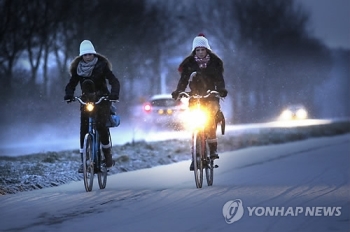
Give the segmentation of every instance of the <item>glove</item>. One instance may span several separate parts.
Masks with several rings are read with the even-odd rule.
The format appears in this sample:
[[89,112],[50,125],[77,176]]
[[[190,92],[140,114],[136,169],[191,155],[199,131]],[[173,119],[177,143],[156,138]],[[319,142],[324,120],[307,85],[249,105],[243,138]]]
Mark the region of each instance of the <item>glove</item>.
[[119,96],[116,94],[110,94],[108,98],[110,100],[115,101],[119,100]]
[[228,93],[226,89],[221,89],[217,92],[219,92],[220,97],[226,97]]
[[66,94],[64,97],[64,100],[70,102],[74,100],[74,96],[70,94]]
[[179,95],[179,91],[175,90],[177,91],[173,91],[172,94],[171,94],[173,99],[176,100],[177,100],[177,99]]

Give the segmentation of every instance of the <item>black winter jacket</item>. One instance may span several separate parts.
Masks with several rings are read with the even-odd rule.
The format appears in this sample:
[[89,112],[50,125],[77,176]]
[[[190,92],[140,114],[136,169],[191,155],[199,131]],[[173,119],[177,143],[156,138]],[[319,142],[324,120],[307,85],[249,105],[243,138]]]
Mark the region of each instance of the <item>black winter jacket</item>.
[[[191,88],[196,88],[200,94],[204,94],[208,90],[217,90],[225,89],[225,82],[223,76],[223,63],[221,59],[213,53],[209,53],[210,59],[208,63],[206,68],[201,69],[195,59],[193,54],[184,59],[184,60],[179,67],[179,71],[181,76],[177,87],[177,91],[184,91],[189,83]],[[190,76],[193,72],[197,72],[196,76],[198,81],[193,80],[190,84],[189,81]]]
[[[83,81],[89,79],[93,81],[95,85],[95,90],[99,96],[107,95],[111,94],[116,96],[119,100],[120,83],[111,70],[111,64],[106,57],[99,54],[94,55],[99,58],[96,64],[90,77],[82,77],[77,74],[77,69],[78,63],[82,60],[81,56],[76,57],[72,62],[69,70],[70,70],[71,77],[68,84],[66,86],[65,91],[66,95],[70,95],[73,96],[77,85],[79,82],[82,86]],[[106,78],[111,86],[111,91],[107,88]]]

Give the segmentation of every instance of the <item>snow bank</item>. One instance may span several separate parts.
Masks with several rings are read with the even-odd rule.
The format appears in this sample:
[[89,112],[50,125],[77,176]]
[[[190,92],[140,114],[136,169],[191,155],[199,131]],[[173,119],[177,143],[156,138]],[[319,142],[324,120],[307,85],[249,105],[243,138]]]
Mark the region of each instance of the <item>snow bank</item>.
[[[78,166],[80,165],[80,157],[78,149],[68,151],[39,153],[16,157],[0,156],[0,194],[12,194],[23,191],[27,191],[49,187],[53,187],[73,181],[78,181],[82,180],[82,175],[77,173]],[[130,171],[162,165],[190,159],[190,141],[187,139],[183,140],[179,138],[178,140],[172,140],[156,142],[136,142],[113,147],[113,157],[117,164],[110,171],[110,175]],[[344,121],[327,124],[297,127],[273,128],[261,128],[258,133],[250,133],[231,135],[218,136],[219,144],[219,152],[241,149],[246,147],[282,143],[315,137],[330,136],[348,133],[350,132],[350,121]]]

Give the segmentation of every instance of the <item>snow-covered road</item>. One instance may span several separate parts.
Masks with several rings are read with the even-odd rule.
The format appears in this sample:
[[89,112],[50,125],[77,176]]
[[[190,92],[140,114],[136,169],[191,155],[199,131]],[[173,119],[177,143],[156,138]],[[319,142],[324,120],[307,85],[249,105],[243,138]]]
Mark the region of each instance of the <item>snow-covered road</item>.
[[[202,189],[196,189],[192,172],[188,171],[189,161],[183,162],[109,176],[106,190],[99,190],[96,181],[92,192],[86,193],[82,182],[75,182],[57,187],[9,195],[0,196],[0,231],[169,231],[350,231],[350,176],[349,172],[350,162],[350,133],[345,135],[313,139],[283,144],[249,148],[223,153],[217,163],[220,167],[215,170],[214,185],[210,187],[204,185]],[[231,207],[222,208],[227,202]],[[225,221],[224,214],[226,215],[230,224]],[[237,200],[234,204],[229,203],[230,201]]]

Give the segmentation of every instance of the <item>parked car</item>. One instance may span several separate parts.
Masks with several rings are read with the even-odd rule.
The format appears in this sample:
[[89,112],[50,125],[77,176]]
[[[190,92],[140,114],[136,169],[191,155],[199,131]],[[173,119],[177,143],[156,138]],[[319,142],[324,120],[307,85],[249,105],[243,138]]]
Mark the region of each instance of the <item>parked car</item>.
[[159,94],[153,96],[146,102],[142,105],[142,111],[141,120],[145,127],[151,127],[164,127],[178,129],[182,129],[182,116],[188,106],[188,101],[184,100],[175,101],[170,94]]
[[294,104],[296,105],[291,105],[285,108],[279,116],[280,120],[298,120],[307,119],[308,117],[308,113],[306,109],[303,105],[299,104]]

